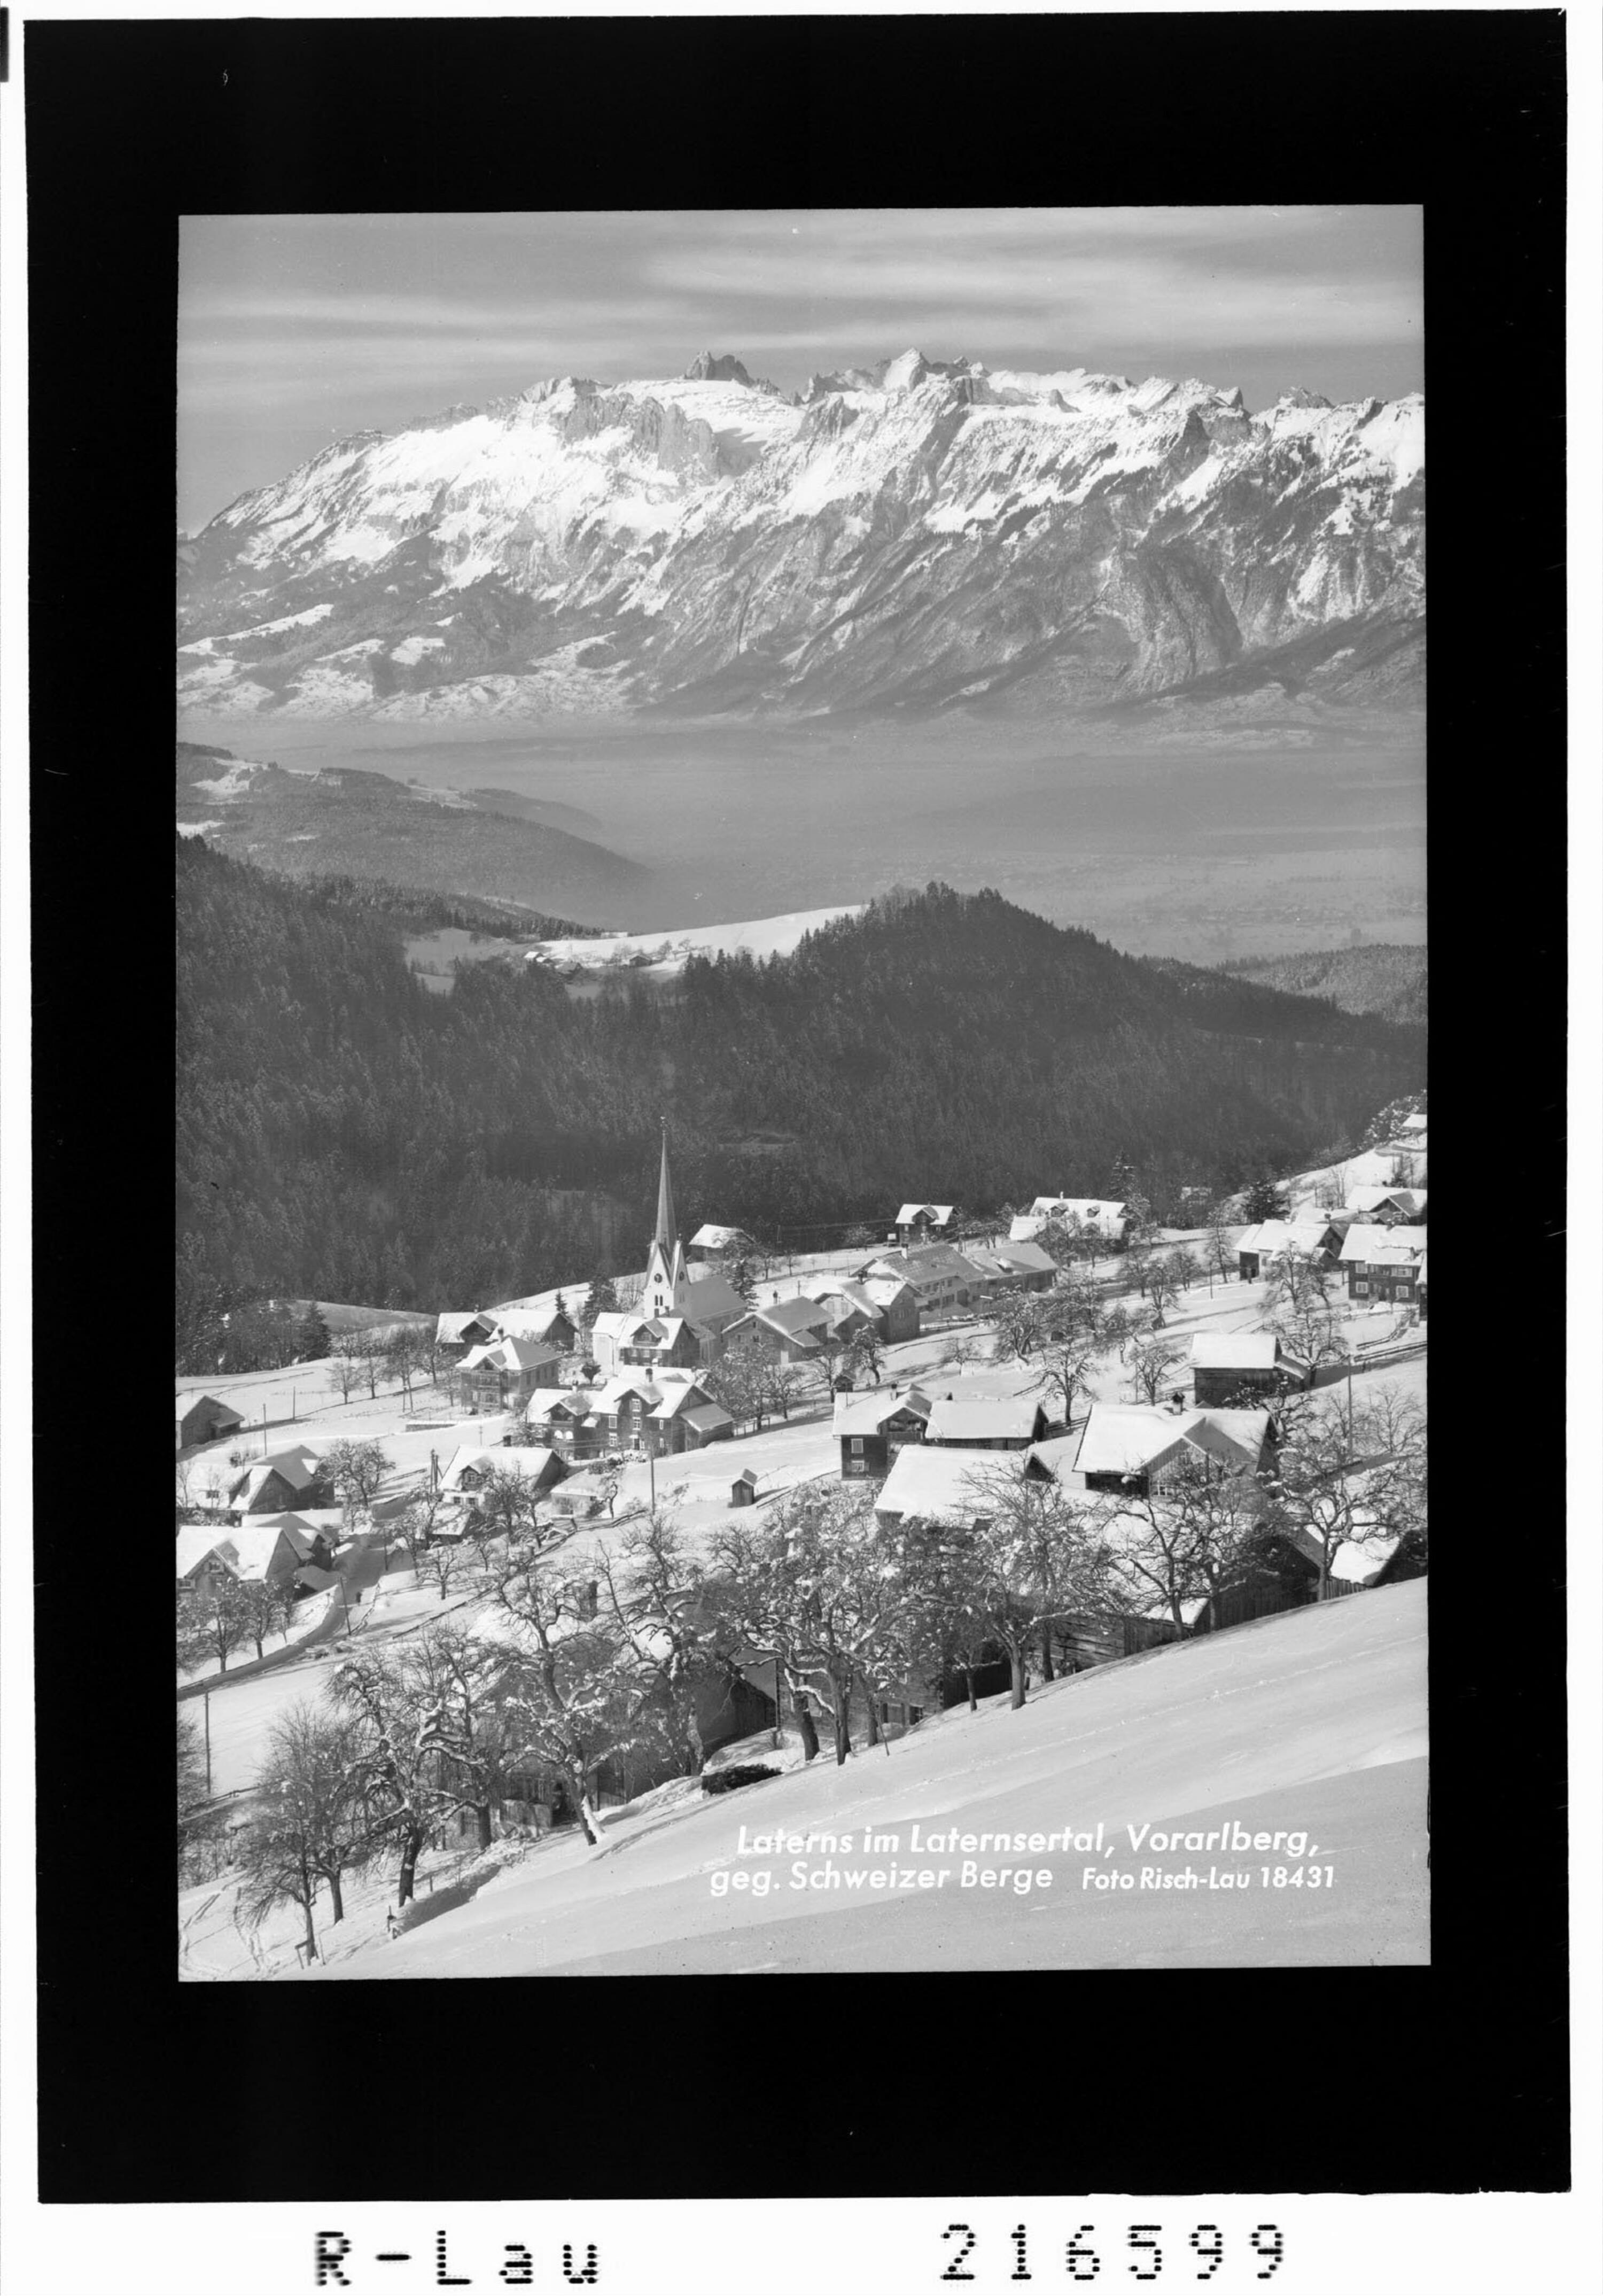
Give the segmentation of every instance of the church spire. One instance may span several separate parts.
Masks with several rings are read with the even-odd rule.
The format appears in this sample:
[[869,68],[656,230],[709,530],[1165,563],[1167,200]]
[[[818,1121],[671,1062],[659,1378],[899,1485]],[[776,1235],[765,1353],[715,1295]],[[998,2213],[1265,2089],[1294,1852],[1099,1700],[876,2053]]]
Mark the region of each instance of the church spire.
[[677,1235],[669,1170],[666,1119],[664,1119],[656,1231],[649,1251],[642,1304],[648,1316],[662,1316],[678,1313],[687,1278],[683,1252]]
[[654,1240],[670,1257],[674,1253],[677,1241],[668,1159],[666,1119],[663,1123],[658,1208]]

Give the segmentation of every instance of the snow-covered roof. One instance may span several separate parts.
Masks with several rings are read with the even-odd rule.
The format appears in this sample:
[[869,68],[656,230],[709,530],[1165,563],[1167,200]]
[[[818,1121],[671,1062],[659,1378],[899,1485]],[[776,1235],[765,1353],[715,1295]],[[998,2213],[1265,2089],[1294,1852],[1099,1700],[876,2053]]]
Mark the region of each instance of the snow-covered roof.
[[877,1434],[895,1416],[906,1411],[921,1419],[927,1418],[929,1406],[920,1390],[912,1390],[901,1393],[881,1390],[863,1394],[840,1395],[836,1398],[832,1431],[838,1438]]
[[1269,1413],[1263,1409],[1229,1407],[1174,1411],[1162,1406],[1097,1403],[1092,1404],[1074,1464],[1081,1472],[1130,1473],[1148,1469],[1186,1442],[1237,1464],[1255,1466],[1262,1455],[1269,1427]]
[[932,1443],[976,1444],[990,1440],[1027,1439],[1033,1435],[1043,1407],[1038,1398],[1031,1395],[990,1396],[957,1394],[936,1399],[928,1423],[928,1438]]
[[724,1250],[749,1245],[753,1240],[740,1227],[705,1223],[690,1240],[690,1248],[714,1250]]
[[924,1445],[909,1445],[899,1451],[874,1502],[876,1514],[913,1516],[938,1522],[971,1522],[988,1513],[984,1488],[987,1480],[1022,1477],[1024,1453],[1010,1451],[978,1454],[960,1449],[945,1449]]
[[1426,1251],[1427,1230],[1423,1226],[1404,1225],[1389,1226],[1356,1223],[1348,1231],[1338,1255],[1341,1262],[1393,1262],[1407,1266],[1419,1260]]
[[904,1294],[913,1292],[913,1288],[904,1276],[893,1270],[880,1275],[867,1275],[857,1279],[852,1288],[862,1292],[868,1301],[877,1308],[889,1306]]
[[732,1427],[734,1423],[729,1410],[713,1401],[707,1400],[689,1406],[683,1414],[684,1420],[705,1436],[721,1427]]
[[560,1387],[537,1387],[529,1394],[525,1406],[525,1417],[531,1422],[559,1412],[572,1412],[577,1415],[581,1414],[588,1400],[584,1390]]
[[953,1280],[965,1283],[984,1283],[987,1275],[953,1246],[936,1243],[886,1252],[870,1263],[865,1275],[904,1278],[915,1291]]
[[594,1334],[620,1341],[628,1339],[638,1331],[655,1328],[650,1317],[641,1314],[638,1310],[618,1310],[598,1313],[592,1328]]
[[935,1226],[945,1226],[951,1218],[955,1207],[951,1204],[909,1202],[902,1204],[896,1215],[895,1225],[902,1226],[910,1224],[921,1218]]
[[230,1491],[230,1505],[247,1508],[275,1472],[293,1492],[306,1491],[316,1485],[322,1471],[316,1456],[307,1450],[285,1451],[256,1461],[238,1476]]
[[1082,1428],[1075,1428],[1059,1436],[1044,1438],[1030,1445],[1026,1455],[1026,1460],[1034,1463],[1055,1480],[1061,1472],[1075,1468],[1084,1432]]
[[441,1476],[441,1487],[448,1491],[459,1489],[464,1473],[479,1470],[519,1475],[528,1480],[536,1480],[546,1472],[556,1455],[549,1447],[463,1446],[454,1452]]
[[1289,1253],[1311,1256],[1323,1250],[1333,1225],[1327,1216],[1304,1220],[1269,1219],[1248,1226],[1240,1233],[1235,1247],[1238,1251],[1269,1256]]
[[700,1275],[690,1274],[679,1291],[675,1305],[688,1321],[704,1325],[709,1317],[739,1316],[746,1313],[748,1303],[716,1271]]
[[1122,1200],[1078,1199],[1059,1196],[1037,1195],[1029,1208],[1030,1217],[1039,1220],[1077,1220],[1082,1226],[1095,1226],[1104,1229],[1123,1225],[1128,1217],[1128,1203]]
[[1272,1369],[1280,1358],[1280,1344],[1275,1333],[1261,1332],[1197,1332],[1191,1342],[1191,1361],[1195,1367],[1237,1369]]
[[478,1327],[488,1335],[497,1328],[499,1317],[489,1311],[443,1311],[437,1320],[437,1342],[450,1345],[458,1343],[470,1330]]
[[223,1528],[214,1525],[184,1525],[176,1537],[176,1577],[189,1578],[211,1555],[235,1578],[249,1583],[265,1579],[277,1555],[282,1565],[306,1562],[315,1551],[315,1533],[288,1513],[251,1518],[241,1524]]
[[1408,1212],[1420,1212],[1426,1208],[1427,1198],[1427,1191],[1378,1185],[1354,1187],[1349,1190],[1344,1210],[1356,1218],[1386,1204],[1393,1204]]
[[243,1415],[228,1405],[209,1393],[200,1393],[176,1398],[176,1422],[179,1423],[200,1408],[206,1407],[213,1418],[236,1427],[244,1424]]

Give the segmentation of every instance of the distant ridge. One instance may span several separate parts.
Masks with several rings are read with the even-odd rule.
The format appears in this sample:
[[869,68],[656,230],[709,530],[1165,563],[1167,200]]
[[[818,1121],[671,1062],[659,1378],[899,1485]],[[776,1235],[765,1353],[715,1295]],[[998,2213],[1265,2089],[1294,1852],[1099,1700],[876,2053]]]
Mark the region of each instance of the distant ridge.
[[1220,969],[1287,993],[1325,997],[1341,1010],[1355,1014],[1372,1014],[1406,1026],[1427,1023],[1427,950],[1425,946],[1368,943],[1340,949],[1296,953],[1277,957],[1231,961]]

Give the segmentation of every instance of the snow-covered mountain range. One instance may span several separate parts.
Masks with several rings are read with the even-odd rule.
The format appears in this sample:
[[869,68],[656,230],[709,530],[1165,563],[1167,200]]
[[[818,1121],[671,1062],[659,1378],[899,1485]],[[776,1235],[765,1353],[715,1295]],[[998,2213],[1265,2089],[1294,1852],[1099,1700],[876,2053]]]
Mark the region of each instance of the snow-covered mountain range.
[[1419,701],[1424,660],[1424,409],[1420,396],[1338,406],[1299,390],[1252,414],[1236,390],[1085,372],[1022,373],[908,353],[871,368],[819,375],[789,398],[729,357],[703,355],[678,379],[608,383],[567,376],[515,397],[341,440],[275,485],[244,495],[179,549],[178,701],[187,711],[417,718],[611,712],[667,705],[693,714],[933,707],[995,696],[1033,713],[1269,685],[1334,701]]

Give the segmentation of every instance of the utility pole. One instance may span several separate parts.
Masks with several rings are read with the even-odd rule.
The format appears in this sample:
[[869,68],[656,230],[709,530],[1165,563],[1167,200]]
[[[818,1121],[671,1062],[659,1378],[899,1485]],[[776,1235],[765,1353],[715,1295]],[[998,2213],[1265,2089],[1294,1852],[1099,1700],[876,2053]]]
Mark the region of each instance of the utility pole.
[[203,1690],[203,1706],[205,1727],[205,1757],[207,1793],[209,1800],[212,1784],[209,1720],[209,1690]]

